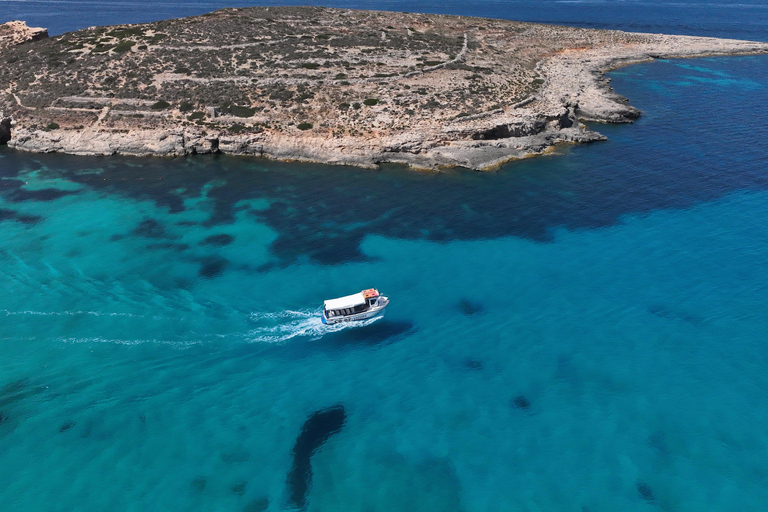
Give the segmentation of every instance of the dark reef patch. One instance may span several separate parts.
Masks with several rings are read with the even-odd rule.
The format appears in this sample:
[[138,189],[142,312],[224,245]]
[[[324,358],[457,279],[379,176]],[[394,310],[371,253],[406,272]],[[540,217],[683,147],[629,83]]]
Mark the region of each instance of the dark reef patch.
[[242,510],[242,512],[262,512],[266,511],[269,507],[269,501],[267,497],[263,498],[259,498],[252,500],[246,504]]
[[190,248],[188,244],[169,242],[159,242],[155,243],[146,245],[146,248],[152,250],[167,250],[184,251]]
[[465,298],[466,299],[461,299],[457,305],[457,309],[465,316],[471,316],[482,312],[484,309],[483,305]]
[[220,247],[230,245],[234,240],[234,236],[227,234],[210,235],[200,242],[200,245],[205,245],[216,246]]
[[526,410],[530,408],[531,404],[530,400],[526,396],[522,395],[518,395],[511,400],[511,404],[514,408]]
[[648,445],[656,450],[659,454],[664,455],[669,455],[669,448],[667,438],[664,432],[658,431],[649,435],[648,440]]
[[52,201],[65,196],[78,194],[80,191],[62,190],[53,188],[33,190],[26,190],[22,188],[26,183],[20,179],[4,179],[2,183],[3,186],[2,193],[7,201],[15,203],[27,201]]
[[655,497],[652,489],[648,483],[642,481],[638,481],[636,486],[639,496],[643,499],[650,502],[655,501]]
[[202,493],[205,489],[207,485],[207,478],[202,476],[198,476],[191,481],[190,485],[190,489],[194,494]]
[[250,460],[250,455],[247,451],[240,449],[236,449],[220,453],[220,458],[224,463],[229,464],[235,464],[242,463],[246,462]]
[[464,365],[467,368],[476,370],[480,370],[484,368],[482,361],[476,359],[470,358],[469,358],[465,360]]
[[695,325],[700,324],[703,320],[697,316],[684,311],[671,309],[659,304],[649,306],[648,311],[655,316],[672,320],[683,321]]
[[13,210],[5,209],[0,208],[0,222],[7,220],[11,220],[19,222],[23,224],[34,224],[42,220],[43,218],[39,216],[33,215],[27,215],[21,214]]
[[76,425],[76,422],[70,420],[64,423],[59,427],[58,432],[61,433],[68,431]]
[[[665,151],[643,153],[644,162],[626,162],[626,144],[603,145],[599,151],[584,147],[568,149],[569,157],[518,161],[493,174],[454,170],[438,173],[417,173],[394,165],[384,165],[381,172],[344,167],[279,162],[222,155],[204,155],[174,160],[122,157],[94,158],[3,151],[0,194],[6,197],[21,186],[23,174],[35,169],[40,175],[66,179],[98,191],[150,202],[171,214],[184,211],[185,200],[204,198],[212,205],[208,218],[196,224],[219,227],[234,222],[240,209],[249,208],[248,215],[271,228],[277,236],[270,248],[276,265],[284,266],[306,258],[315,263],[336,264],[367,259],[359,244],[371,234],[396,239],[418,239],[436,242],[489,239],[513,236],[540,242],[551,242],[558,231],[610,227],[626,217],[661,210],[681,209],[723,197],[735,191],[768,190],[768,177],[763,166],[746,162],[761,162],[760,146],[742,148],[747,152],[735,155],[726,138],[711,141],[713,151],[725,158],[712,160],[704,151],[686,152],[686,158],[670,159]],[[660,127],[651,122],[632,128],[638,137],[655,133]],[[680,147],[701,142],[695,131],[683,133]],[[674,64],[659,63],[654,69],[663,81]],[[266,200],[265,209],[246,206],[255,199]],[[680,320],[695,321],[690,315],[674,313]],[[616,132],[627,128],[603,127],[601,131]],[[765,91],[753,91],[755,98],[764,98]],[[187,225],[188,220],[177,219],[172,225]],[[667,315],[662,309],[653,314]]]
[[340,432],[346,421],[346,413],[342,404],[315,411],[304,423],[292,451],[293,459],[292,467],[287,477],[288,500],[290,505],[299,509],[305,509],[307,505],[307,495],[311,486],[312,476],[311,458],[333,434]]
[[220,276],[224,271],[228,265],[228,260],[220,257],[210,257],[203,260],[197,274],[202,278],[211,279]]
[[15,403],[37,394],[41,393],[47,389],[45,386],[32,384],[31,378],[22,378],[8,383],[0,387],[0,407],[4,407]]
[[241,496],[245,494],[247,483],[247,482],[242,480],[235,483],[230,487],[230,491],[234,494],[238,496]]
[[164,227],[155,219],[143,219],[131,232],[132,235],[156,239],[169,239],[174,237],[169,236]]
[[4,411],[0,410],[0,425],[2,425],[9,417]]

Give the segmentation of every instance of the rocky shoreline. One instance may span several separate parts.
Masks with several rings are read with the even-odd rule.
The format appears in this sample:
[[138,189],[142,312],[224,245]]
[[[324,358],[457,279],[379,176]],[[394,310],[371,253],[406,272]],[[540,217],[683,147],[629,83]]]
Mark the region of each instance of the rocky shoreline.
[[[404,39],[418,41],[423,53],[441,51],[434,61],[418,62],[415,72],[410,60],[418,51],[407,47],[402,51],[404,64],[382,58],[372,59],[378,50],[371,40],[343,50],[370,60],[345,58],[343,72],[332,78],[304,73],[321,65],[308,60],[285,67],[279,87],[270,96],[266,84],[274,84],[255,71],[260,65],[248,60],[248,67],[203,78],[165,72],[160,63],[151,77],[153,86],[137,88],[139,97],[96,91],[92,83],[76,96],[54,95],[38,100],[41,95],[13,84],[0,84],[6,91],[0,106],[0,141],[17,150],[92,155],[178,156],[216,152],[278,159],[373,167],[386,162],[428,169],[457,166],[478,170],[492,169],[507,161],[547,153],[558,144],[590,142],[606,138],[581,122],[630,123],[641,113],[613,91],[603,73],[622,66],[654,59],[768,53],[768,43],[696,37],[625,33],[443,16],[413,15],[405,21],[384,13],[373,13],[384,27],[380,40],[394,39],[403,24]],[[154,103],[155,98],[169,97],[162,86],[178,79],[187,84],[222,82],[263,87],[261,95],[251,95],[228,112],[200,100]],[[503,52],[521,52],[521,43],[497,42],[502,35],[523,33],[543,38],[567,34],[571,41],[556,44],[521,61],[505,60]],[[245,11],[251,17],[277,12],[274,23],[282,23],[297,10],[260,8]],[[28,43],[20,34],[0,49],[2,59],[21,43],[32,51],[42,42]],[[123,54],[114,53],[119,41],[106,54],[140,59],[141,39],[134,40]],[[311,13],[326,16],[360,15],[366,12],[316,8]],[[430,36],[448,31],[463,35],[463,47]],[[121,30],[156,38],[159,29],[133,25]],[[354,82],[349,74],[370,65],[393,73],[364,73]],[[72,60],[92,57],[101,41],[95,47],[80,49]],[[316,33],[311,36],[316,44],[326,45],[334,38]],[[378,98],[351,105],[339,100],[367,96]],[[237,59],[242,49],[253,43],[230,44]],[[293,93],[293,100],[274,99],[281,90]],[[60,39],[74,48],[82,44],[65,36]],[[460,93],[467,87],[478,93],[467,98]],[[452,44],[457,49],[434,50],[440,44]],[[227,10],[227,15],[242,15],[244,10]],[[302,90],[304,99],[297,103],[295,95]],[[93,80],[110,77],[93,72]],[[297,123],[305,116],[316,123]],[[325,57],[324,66],[332,67],[332,59]],[[40,47],[41,52],[51,52],[50,47]]]

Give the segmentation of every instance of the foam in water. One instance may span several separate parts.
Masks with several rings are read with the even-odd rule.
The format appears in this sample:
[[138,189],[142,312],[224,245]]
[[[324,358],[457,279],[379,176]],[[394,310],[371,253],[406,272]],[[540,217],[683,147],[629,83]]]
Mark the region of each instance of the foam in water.
[[365,320],[354,322],[340,323],[329,325],[322,323],[319,310],[303,310],[301,311],[285,311],[273,313],[251,313],[251,319],[259,321],[268,320],[277,321],[277,325],[269,325],[255,328],[246,334],[244,338],[251,342],[274,343],[282,343],[296,337],[305,337],[315,340],[327,334],[341,331],[347,329],[353,329],[365,327],[383,318],[383,314]]

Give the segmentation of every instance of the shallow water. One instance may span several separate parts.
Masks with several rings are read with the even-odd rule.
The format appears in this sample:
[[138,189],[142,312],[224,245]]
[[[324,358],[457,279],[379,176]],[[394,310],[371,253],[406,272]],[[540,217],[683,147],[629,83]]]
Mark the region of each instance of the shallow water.
[[[140,510],[289,510],[305,490],[309,511],[566,511],[731,511],[762,510],[768,501],[767,339],[768,335],[768,128],[765,123],[767,57],[657,61],[612,72],[613,86],[645,114],[634,126],[598,126],[609,142],[559,148],[559,155],[511,164],[494,173],[419,173],[396,167],[372,171],[221,157],[178,159],[85,158],[0,151],[0,451],[0,502],[7,511]],[[322,300],[376,285],[393,299],[386,315],[363,326],[322,327],[318,314]],[[343,425],[309,421],[313,412],[343,405]],[[312,477],[302,484],[294,476],[309,455]]]

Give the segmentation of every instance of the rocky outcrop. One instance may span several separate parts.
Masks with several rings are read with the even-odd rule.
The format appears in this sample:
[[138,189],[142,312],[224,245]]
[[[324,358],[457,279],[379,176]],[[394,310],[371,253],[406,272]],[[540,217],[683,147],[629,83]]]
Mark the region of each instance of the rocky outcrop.
[[[10,116],[0,122],[0,142],[23,151],[95,155],[176,156],[215,153],[370,167],[389,162],[430,169],[448,166],[487,170],[507,161],[550,152],[557,144],[589,142],[606,139],[582,122],[626,123],[635,120],[641,113],[612,89],[604,72],[629,64],[660,58],[768,53],[768,43],[583,29],[475,18],[302,7],[258,8],[220,10],[207,16],[131,26],[97,27],[5,50],[7,65],[0,66],[0,109]],[[45,37],[43,29],[31,29],[19,21],[0,26],[0,47]]]
[[48,37],[48,30],[43,28],[28,27],[24,21],[11,21],[0,25],[0,52],[15,45],[22,44],[27,42],[40,40]]
[[13,121],[11,117],[4,117],[0,112],[0,145],[6,145],[11,138],[11,128]]

